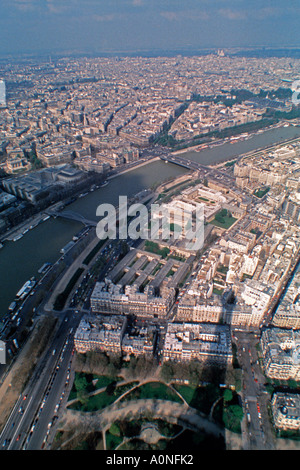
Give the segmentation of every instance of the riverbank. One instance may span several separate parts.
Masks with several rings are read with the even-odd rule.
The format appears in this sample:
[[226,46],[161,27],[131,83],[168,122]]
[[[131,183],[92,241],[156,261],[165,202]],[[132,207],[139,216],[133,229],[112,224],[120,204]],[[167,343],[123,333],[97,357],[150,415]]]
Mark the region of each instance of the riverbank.
[[[252,157],[264,151],[270,151],[275,150],[282,146],[290,145],[299,141],[300,137],[296,137],[298,138],[289,139],[285,141],[280,141],[282,142],[273,145],[273,144],[257,150],[251,151],[247,153],[240,155],[238,158],[242,157],[243,158],[248,157]],[[230,160],[226,159],[225,160],[215,164],[208,165],[209,167],[214,168],[218,168],[230,163],[231,163],[237,160],[237,156],[235,157]]]
[[[223,139],[213,139],[207,143],[192,145],[180,150],[172,151],[172,154],[175,155],[183,154],[188,152],[193,151],[200,153],[204,150],[215,147],[223,145],[228,143],[232,144],[237,143],[241,141],[248,140],[257,135],[262,134],[266,132],[274,129],[278,129],[286,126],[287,122],[283,121],[282,122],[274,124],[270,126],[252,132],[244,133],[241,132],[240,136],[235,136],[231,138],[227,137]],[[287,125],[293,125],[291,122]]]
[[36,227],[41,223],[49,219],[49,217],[44,211],[32,217],[31,218],[13,228],[1,236],[0,241],[1,243],[5,243],[7,241],[16,241],[22,238],[28,231],[32,230]]
[[150,159],[149,160],[138,163],[129,168],[122,170],[118,172],[114,175],[108,177],[107,180],[111,180],[117,177],[125,174],[132,171],[137,169],[154,162],[157,161],[161,160],[160,159],[159,157],[154,157]]

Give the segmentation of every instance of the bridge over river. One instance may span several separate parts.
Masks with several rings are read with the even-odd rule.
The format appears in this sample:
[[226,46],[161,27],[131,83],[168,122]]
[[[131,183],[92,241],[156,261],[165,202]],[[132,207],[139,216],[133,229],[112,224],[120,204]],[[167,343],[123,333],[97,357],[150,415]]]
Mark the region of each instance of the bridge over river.
[[55,217],[59,217],[63,218],[80,222],[86,226],[95,226],[96,228],[97,223],[96,221],[90,220],[86,218],[81,214],[74,211],[63,211],[59,212],[52,212],[48,214]]
[[179,155],[176,155],[164,153],[165,154],[160,155],[160,160],[177,165],[183,167],[192,171],[200,171],[205,172],[206,175],[210,174],[209,175],[214,178],[214,177],[219,179],[222,178],[224,183],[228,183],[232,184],[235,180],[235,178],[229,174],[222,172],[222,170],[204,165],[196,161],[190,160]]
[[[191,171],[202,171],[205,175],[209,175],[215,178],[223,181],[223,183],[231,185],[234,180],[234,177],[219,170],[219,169],[206,166],[198,162],[185,158],[181,156],[168,153],[164,151],[159,156],[159,158],[167,163],[171,163],[185,168]],[[93,220],[88,219],[83,215],[74,211],[68,210],[70,211],[65,210],[58,212],[48,212],[48,214],[52,216],[59,217],[76,221],[80,222],[86,226],[97,226],[97,222]]]

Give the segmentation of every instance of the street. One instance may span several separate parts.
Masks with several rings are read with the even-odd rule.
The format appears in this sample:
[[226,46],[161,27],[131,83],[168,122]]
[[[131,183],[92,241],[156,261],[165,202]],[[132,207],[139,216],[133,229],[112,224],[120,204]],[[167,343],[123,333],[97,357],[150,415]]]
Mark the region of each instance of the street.
[[243,400],[244,413],[245,417],[242,428],[244,447],[248,450],[270,450],[275,448],[272,430],[267,408],[269,401],[269,396],[264,386],[265,378],[260,369],[256,347],[259,340],[254,333],[246,332],[234,331],[234,341],[237,347],[238,360],[243,372],[243,382],[241,395]]
[[55,407],[59,402],[59,398],[65,390],[68,372],[73,350],[73,337],[81,317],[81,315],[69,310],[61,319],[61,324],[54,337],[51,344],[38,363],[32,376],[24,391],[20,396],[0,436],[0,447],[7,450],[34,449],[40,449],[50,427],[49,424],[55,415]]

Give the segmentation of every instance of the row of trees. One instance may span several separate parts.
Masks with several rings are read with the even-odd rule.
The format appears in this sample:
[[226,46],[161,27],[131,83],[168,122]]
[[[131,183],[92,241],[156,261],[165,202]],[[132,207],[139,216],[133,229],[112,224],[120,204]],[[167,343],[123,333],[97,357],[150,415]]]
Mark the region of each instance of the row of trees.
[[99,375],[108,375],[114,377],[121,375],[128,379],[134,379],[138,377],[145,378],[154,374],[157,369],[157,361],[153,358],[148,358],[144,356],[136,357],[132,356],[129,361],[125,361],[122,357],[115,355],[108,355],[105,353],[98,351],[90,351],[84,354],[76,354],[75,359],[75,370],[88,373],[93,373]]
[[188,380],[191,387],[196,386],[200,383],[207,382],[217,385],[221,383],[228,383],[234,385],[237,391],[241,388],[239,367],[220,367],[216,365],[194,361],[184,363],[170,362],[166,362],[159,366],[156,359],[143,356],[137,357],[131,356],[129,361],[125,361],[121,356],[110,356],[105,353],[98,351],[90,351],[84,354],[75,354],[75,369],[79,372],[91,373],[99,375],[107,375],[111,377],[121,376],[128,380],[140,378],[142,379],[153,376],[160,376],[162,380],[168,383],[175,379],[184,380]]

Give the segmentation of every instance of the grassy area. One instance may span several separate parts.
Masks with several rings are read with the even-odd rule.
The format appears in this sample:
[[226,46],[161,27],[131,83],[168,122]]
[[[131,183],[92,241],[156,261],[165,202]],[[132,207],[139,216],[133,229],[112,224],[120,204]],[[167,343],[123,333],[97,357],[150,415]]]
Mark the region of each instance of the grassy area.
[[228,270],[228,267],[225,266],[220,264],[217,269],[217,272],[219,272],[223,274],[227,274]]
[[[114,450],[117,446],[121,444],[123,440],[123,437],[119,435],[112,433],[115,431],[108,430],[105,435],[106,443],[106,449],[109,450]],[[111,427],[112,428],[114,423],[113,423]]]
[[106,446],[107,450],[113,450],[120,445],[125,437],[129,438],[138,439],[142,429],[146,425],[153,425],[161,435],[162,437],[171,438],[175,437],[183,430],[182,426],[175,424],[170,423],[162,419],[155,419],[141,418],[137,420],[118,420],[112,423],[108,431],[106,431]]
[[77,398],[79,399],[81,394],[87,394],[94,391],[98,390],[102,388],[105,388],[112,384],[122,380],[120,377],[103,375],[89,374],[82,372],[76,372],[73,384],[68,400],[73,400]]
[[89,396],[85,393],[81,393],[81,396],[79,400],[69,406],[68,408],[79,411],[87,412],[98,411],[103,409],[112,404],[118,398],[124,393],[129,390],[133,387],[139,383],[137,382],[130,382],[126,384],[122,385],[118,385],[114,382],[108,384],[105,391]]
[[214,402],[221,396],[221,392],[220,388],[212,384],[205,386],[191,387],[193,386],[175,384],[174,387],[186,401],[190,406],[208,415]]
[[161,382],[150,382],[140,386],[136,388],[124,397],[121,401],[129,400],[144,399],[158,399],[171,401],[179,403],[183,403],[182,399],[168,386]]
[[216,287],[213,288],[213,293],[217,295],[222,295],[224,291],[223,289],[220,289]]
[[210,223],[216,226],[221,228],[228,229],[237,219],[232,216],[226,209],[224,209],[217,213],[215,217]]
[[147,240],[145,242],[145,251],[146,251],[160,255],[164,258],[168,257],[167,256],[170,252],[169,248],[165,247],[161,248],[160,247],[157,243]]
[[255,191],[254,194],[256,197],[261,198],[266,194],[267,194],[270,189],[270,187],[265,187],[267,188],[261,188]]
[[243,418],[243,409],[239,401],[239,397],[237,393],[233,392],[229,389],[224,389],[222,393],[222,398],[217,404],[214,411],[214,418],[222,425],[227,429],[235,433],[241,434],[241,422]]
[[232,404],[226,405],[225,403],[223,410],[223,421],[225,428],[235,433],[241,434],[241,422],[243,418],[243,411],[242,407],[238,404]]
[[195,393],[196,387],[194,387],[186,385],[182,385],[174,384],[174,387],[180,394],[188,404],[191,402],[193,397]]
[[175,271],[172,269],[167,273],[166,277],[170,277],[174,275]]

